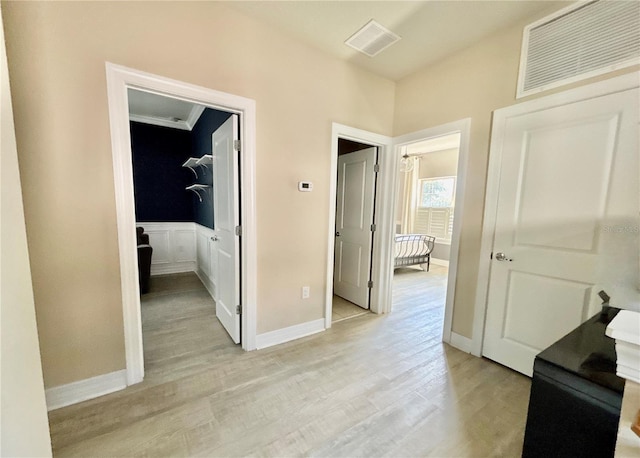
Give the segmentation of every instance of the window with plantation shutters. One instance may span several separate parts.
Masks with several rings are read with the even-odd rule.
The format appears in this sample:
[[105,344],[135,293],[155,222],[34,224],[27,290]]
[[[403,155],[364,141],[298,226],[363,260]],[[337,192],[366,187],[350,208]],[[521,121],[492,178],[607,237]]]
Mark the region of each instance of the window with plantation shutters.
[[640,1],[597,0],[571,6],[526,27],[524,32],[517,97],[522,97],[625,67],[640,63]]
[[437,240],[450,241],[452,235],[456,177],[441,177],[437,178],[422,179],[418,180],[418,199],[414,222],[413,233],[425,234],[435,236]]

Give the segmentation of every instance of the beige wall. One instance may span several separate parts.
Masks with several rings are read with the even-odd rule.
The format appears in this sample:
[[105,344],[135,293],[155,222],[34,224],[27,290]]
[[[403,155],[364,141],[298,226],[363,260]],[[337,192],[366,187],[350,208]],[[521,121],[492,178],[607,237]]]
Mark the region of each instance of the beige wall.
[[[387,135],[400,135],[471,116],[472,126],[453,331],[471,338],[491,116],[493,110],[516,103],[514,98],[522,27],[532,19],[505,30],[394,84],[341,61],[335,60],[217,2],[72,2],[5,2],[3,7],[21,173],[45,386],[51,387],[125,368],[119,264],[104,62],[108,61],[257,100],[258,309],[258,334],[322,317],[325,282],[331,121]],[[302,179],[315,182],[314,193],[297,193],[296,182]],[[311,299],[300,300],[300,286],[311,286]]]
[[446,150],[433,152],[421,155],[419,159],[419,178],[429,178],[451,176],[457,176],[458,154],[458,148]]
[[[391,135],[395,84],[327,56],[217,2],[133,2],[13,3],[4,3],[9,65],[12,82],[19,155],[45,382],[47,388],[125,368],[122,312],[112,164],[104,65],[107,61],[257,100],[258,334],[322,317],[325,282],[331,131],[333,121],[383,134]],[[299,193],[295,184],[302,179],[315,182],[314,193]],[[309,284],[312,298],[300,300],[300,287]]]
[[[480,246],[492,111],[530,99],[515,100],[522,31],[524,26],[539,18],[534,17],[515,25],[441,61],[397,82],[394,127],[394,135],[400,135],[469,117],[471,118],[471,133],[457,280],[453,319],[453,331],[471,339]],[[637,71],[636,67],[598,78],[603,80],[624,72]],[[565,86],[542,95],[565,90],[573,86]],[[574,85],[579,85],[595,81],[591,79]],[[541,17],[551,13],[546,11]]]
[[38,457],[51,456],[51,447],[39,349],[25,227],[13,116],[10,95],[3,30],[0,26],[0,111],[1,152],[0,161],[1,178],[0,227],[0,347],[2,351],[0,362],[0,457]]

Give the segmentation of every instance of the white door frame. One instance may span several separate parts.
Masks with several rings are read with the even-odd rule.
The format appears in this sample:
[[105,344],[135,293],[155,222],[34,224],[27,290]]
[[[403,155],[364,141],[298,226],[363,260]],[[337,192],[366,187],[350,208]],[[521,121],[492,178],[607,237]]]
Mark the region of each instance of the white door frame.
[[527,113],[564,105],[638,87],[640,86],[640,72],[634,72],[624,75],[518,104],[503,108],[494,111],[489,156],[481,245],[473,323],[472,349],[471,353],[481,357],[484,332],[491,265],[490,255],[493,250],[493,246],[499,193],[499,177],[502,158],[502,143],[507,118]]
[[144,367],[135,225],[136,227],[127,88],[131,88],[201,104],[237,114],[240,118],[243,155],[241,175],[241,219],[243,227],[241,242],[241,269],[243,277],[241,296],[243,304],[242,325],[242,349],[255,350],[257,297],[256,288],[257,267],[256,244],[255,159],[256,109],[254,100],[170,79],[106,62],[106,70],[114,175],[124,326],[127,384],[131,385],[143,381]]
[[[454,219],[452,233],[445,308],[445,314],[443,328],[443,341],[467,351],[465,338],[455,335],[452,343],[452,322],[457,276],[457,271],[461,230],[463,218],[463,211],[468,159],[471,117],[393,138],[395,160],[391,162],[393,166],[392,200],[393,206],[387,210],[387,218],[395,222],[395,204],[399,190],[397,188],[398,170],[402,147],[415,142],[458,133],[460,134],[460,143],[458,157]],[[390,275],[387,280],[390,284],[393,278],[393,269],[391,269]]]
[[[336,123],[332,123],[330,174],[329,207],[328,240],[325,309],[325,329],[331,328],[333,291],[336,201],[337,191],[338,145],[338,139],[342,138],[378,147],[378,163],[382,172],[389,168],[388,159],[391,149],[391,138],[386,136]],[[375,210],[377,229],[374,238],[372,256],[372,277],[374,284],[371,292],[370,303],[370,310],[378,314],[387,312],[387,305],[384,299],[387,295],[382,279],[386,269],[385,246],[391,224],[385,220],[382,212],[388,200],[388,188],[384,173],[379,173],[376,191]]]

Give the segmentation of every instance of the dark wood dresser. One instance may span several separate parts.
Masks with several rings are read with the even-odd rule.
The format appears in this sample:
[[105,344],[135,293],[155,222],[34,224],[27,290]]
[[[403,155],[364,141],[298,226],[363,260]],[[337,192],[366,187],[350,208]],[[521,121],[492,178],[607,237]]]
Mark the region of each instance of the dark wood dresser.
[[615,341],[605,335],[606,327],[620,309],[605,306],[601,312],[539,354],[535,360],[523,450],[523,457],[613,457],[625,381],[616,375]]

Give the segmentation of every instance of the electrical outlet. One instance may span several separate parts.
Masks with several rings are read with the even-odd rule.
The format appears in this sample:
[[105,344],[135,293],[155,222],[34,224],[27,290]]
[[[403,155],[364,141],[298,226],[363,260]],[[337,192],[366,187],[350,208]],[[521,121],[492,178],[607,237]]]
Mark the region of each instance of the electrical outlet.
[[310,297],[310,287],[308,286],[303,286],[302,289],[302,299],[306,299]]

